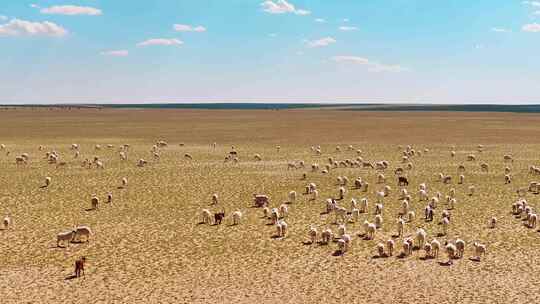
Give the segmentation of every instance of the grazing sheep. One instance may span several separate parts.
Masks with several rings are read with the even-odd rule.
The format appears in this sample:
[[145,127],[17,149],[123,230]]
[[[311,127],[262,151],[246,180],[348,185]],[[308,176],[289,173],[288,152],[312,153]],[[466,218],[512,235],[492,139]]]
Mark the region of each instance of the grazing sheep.
[[386,244],[387,248],[388,256],[392,256],[393,254],[394,249],[395,245],[395,243],[392,239],[388,239],[390,240],[387,240]]
[[452,258],[453,260],[455,256],[457,250],[455,245],[450,243],[446,245],[445,249],[448,256],[448,264],[453,264]]
[[361,191],[366,192],[367,192],[369,187],[369,183],[368,182],[364,182],[363,185],[363,190]]
[[52,180],[51,177],[46,177],[45,179],[45,183],[44,187],[48,187],[51,183]]
[[496,227],[497,222],[497,218],[495,217],[493,217],[490,219],[489,226],[491,229],[495,229]]
[[459,175],[458,182],[458,184],[463,184],[464,182],[465,176],[463,175]]
[[201,222],[206,224],[210,223],[211,217],[211,212],[207,209],[203,209],[201,212],[202,217],[202,221]]
[[410,222],[414,221],[415,217],[415,212],[413,211],[409,211],[407,214],[407,221]]
[[339,199],[341,200],[343,199],[346,192],[346,189],[343,187],[339,187],[338,192],[339,190]]
[[482,255],[485,255],[486,251],[486,246],[477,242],[474,242],[473,245],[475,249],[475,257],[479,262]]
[[503,157],[505,162],[513,162],[513,157],[510,155],[504,155],[504,157]]
[[405,257],[411,255],[412,253],[413,242],[412,239],[408,238],[405,238],[403,242],[403,256]]
[[420,228],[416,231],[416,238],[418,245],[417,243],[417,248],[423,248],[424,245],[426,241],[427,235],[426,231],[424,229]]
[[468,195],[471,196],[473,196],[475,192],[475,186],[469,186],[468,191],[469,191]]
[[451,198],[453,199],[450,199],[448,205],[448,209],[452,210],[453,209],[455,208],[455,205],[457,201],[455,198]]
[[351,215],[353,222],[358,222],[360,215],[360,210],[355,208],[353,210],[352,208]]
[[57,247],[62,247],[59,245],[63,242],[67,242],[67,246],[69,246],[69,241],[70,243],[73,239],[75,235],[75,231],[71,230],[71,231],[62,232],[57,234]]
[[96,195],[92,196],[91,201],[91,205],[93,210],[97,210],[99,208],[98,204],[99,206],[99,199]]
[[423,247],[424,251],[425,251],[425,255],[424,259],[427,259],[431,257],[432,255],[432,247],[430,243],[426,243]]
[[335,222],[338,223],[345,223],[346,221],[347,212],[346,208],[339,206],[335,206],[334,210],[335,212],[336,217]]
[[443,233],[443,235],[447,235],[447,233],[448,227],[450,222],[448,218],[447,219],[446,217],[442,219]]
[[3,222],[4,230],[8,229],[11,225],[12,221],[11,217],[8,215],[6,215],[3,220]]
[[420,189],[419,192],[419,200],[422,201],[427,201],[428,199],[428,195],[426,190],[424,189]]
[[255,154],[254,156],[254,160],[257,161],[262,161],[262,157],[258,154]]
[[470,161],[474,161],[476,160],[476,156],[474,154],[470,154],[467,156],[467,160]]
[[318,189],[317,191],[316,189],[312,191],[312,196],[311,200],[317,200],[318,196]]
[[379,243],[377,244],[377,248],[378,256],[380,257],[384,257],[385,255],[384,245],[383,243]]
[[459,239],[458,238],[455,242],[456,250],[456,258],[463,258],[463,256],[465,249],[465,243],[463,240]]
[[504,172],[505,174],[509,175],[511,171],[512,170],[508,167],[505,167]]
[[272,224],[277,224],[280,218],[280,214],[278,209],[276,208],[272,208],[271,211],[271,215],[270,217]]
[[368,212],[369,202],[368,204],[368,199],[366,198],[362,198],[360,201],[360,210],[362,213],[366,213]]
[[270,209],[268,207],[264,207],[263,210],[263,217],[267,219],[269,218],[270,213]]
[[123,188],[127,187],[128,183],[128,181],[126,177],[124,177],[123,179],[122,177],[121,184],[122,184],[121,187]]
[[218,194],[214,193],[211,198],[212,203],[213,205],[217,205],[218,203]]
[[509,174],[505,174],[504,176],[505,182],[505,184],[510,184],[511,182],[511,176]]
[[147,161],[143,159],[139,159],[138,163],[137,161],[137,166],[140,167],[145,167],[143,166],[147,165],[148,162]]
[[537,224],[537,214],[533,213],[530,213],[528,219],[528,227],[533,229],[536,228]]
[[239,224],[242,217],[242,212],[240,211],[235,211],[232,215],[233,225],[237,225]]
[[398,236],[402,236],[404,232],[405,222],[402,218],[398,219],[397,224],[397,234]]
[[344,235],[346,234],[346,226],[343,224],[342,224],[338,226],[338,230],[337,237],[340,238]]
[[441,245],[439,241],[435,239],[431,241],[432,253],[432,257],[437,258],[438,258],[439,248],[440,250]]
[[428,204],[425,208],[425,221],[433,221],[433,210]]
[[337,242],[338,247],[338,251],[342,254],[344,254],[345,253],[347,248],[346,241],[342,239],[339,239]]
[[276,226],[278,237],[284,238],[287,236],[288,230],[288,224],[284,221],[280,220],[276,225]]
[[382,228],[383,220],[382,216],[380,215],[376,215],[375,217],[375,221],[374,223],[376,228]]
[[383,204],[379,203],[375,205],[375,215],[382,215],[383,209]]
[[378,174],[377,179],[377,183],[380,184],[384,183],[386,182],[386,178],[385,178],[384,174],[380,173],[382,174]]
[[385,196],[383,191],[376,191],[376,195],[377,201],[378,203],[382,203],[384,200],[384,198]]
[[308,230],[308,235],[310,239],[310,243],[313,244],[317,242],[318,232],[316,228],[314,227],[310,227],[309,232]]
[[288,206],[285,204],[281,204],[283,205],[280,205],[279,209],[281,216],[281,218],[286,218],[288,215]]
[[401,206],[401,210],[400,214],[403,215],[407,215],[409,211],[409,202],[407,200],[403,200]]
[[294,203],[296,201],[297,195],[296,191],[290,191],[288,195],[289,203]]
[[325,229],[327,230],[323,230],[321,234],[321,243],[326,244],[328,244],[333,238],[333,231],[332,233],[331,229]]
[[192,160],[193,158],[191,154],[187,153],[185,153],[184,156],[185,159]]
[[91,234],[92,236],[92,232],[89,226],[76,226],[74,230],[75,234],[73,238],[73,240],[76,240],[81,241],[81,237],[83,236],[85,237],[85,241],[88,242],[90,237]]
[[429,205],[432,209],[436,209],[439,202],[439,199],[436,197],[432,197],[429,203]]

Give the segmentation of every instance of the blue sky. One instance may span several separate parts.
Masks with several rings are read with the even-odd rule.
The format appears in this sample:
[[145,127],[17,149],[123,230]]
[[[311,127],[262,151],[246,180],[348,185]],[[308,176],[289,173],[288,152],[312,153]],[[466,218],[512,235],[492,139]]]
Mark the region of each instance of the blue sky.
[[348,102],[491,103],[540,103],[540,1],[498,0],[331,0],[178,0],[132,1],[108,0],[39,1],[1,0],[0,8],[0,103],[104,103],[257,101],[262,102]]

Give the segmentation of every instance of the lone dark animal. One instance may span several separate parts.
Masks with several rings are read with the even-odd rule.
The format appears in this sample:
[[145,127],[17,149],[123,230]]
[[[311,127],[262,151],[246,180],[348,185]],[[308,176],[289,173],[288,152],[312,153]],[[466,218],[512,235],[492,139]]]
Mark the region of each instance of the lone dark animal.
[[398,186],[408,186],[409,184],[408,179],[405,177],[398,177]]
[[225,216],[225,213],[223,212],[218,212],[220,213],[215,213],[214,216],[215,224],[217,225],[221,224],[222,221]]

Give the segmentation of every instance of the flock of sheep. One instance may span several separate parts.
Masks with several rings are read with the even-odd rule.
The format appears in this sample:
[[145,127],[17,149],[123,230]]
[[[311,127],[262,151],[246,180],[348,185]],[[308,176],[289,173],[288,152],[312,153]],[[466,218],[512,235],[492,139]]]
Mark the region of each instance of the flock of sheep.
[[[363,152],[350,146],[347,149],[349,155],[356,154],[354,158],[338,160],[328,156],[326,164],[314,163],[308,166],[304,161],[287,162],[287,170],[304,170],[300,176],[305,183],[304,191],[292,190],[287,192],[287,201],[272,208],[270,196],[266,194],[254,194],[253,199],[254,206],[261,209],[265,224],[275,225],[274,238],[286,238],[289,232],[289,225],[286,221],[290,215],[289,208],[297,202],[300,195],[304,195],[310,202],[324,202],[323,214],[335,217],[335,231],[330,227],[319,230],[316,223],[309,227],[307,232],[308,240],[304,243],[325,245],[337,243],[336,253],[342,255],[353,249],[353,241],[359,236],[367,240],[373,240],[385,223],[382,216],[390,194],[394,191],[392,181],[396,181],[400,210],[395,216],[396,234],[387,240],[376,244],[377,257],[391,257],[401,247],[400,257],[411,256],[415,250],[423,250],[425,254],[423,259],[437,258],[442,248],[447,255],[449,265],[453,259],[463,258],[468,242],[473,248],[473,259],[480,261],[481,257],[485,255],[487,246],[479,241],[467,241],[459,238],[442,242],[435,237],[447,236],[452,220],[452,211],[460,206],[457,200],[457,188],[451,188],[446,194],[436,191],[432,191],[431,186],[423,182],[414,187],[406,174],[414,169],[413,160],[431,152],[427,149],[416,151],[412,146],[399,147],[401,163],[396,165],[392,170],[389,160],[369,161],[362,157]],[[346,176],[340,176],[334,181],[337,187],[336,196],[320,201],[318,185],[308,180],[308,176],[327,176],[330,171],[340,168],[350,168],[367,169],[364,174],[374,174],[376,178],[375,202],[371,203],[367,197],[358,199],[352,198],[348,207],[344,199],[347,192],[352,191],[366,194],[372,191],[368,182],[361,177],[350,179]],[[529,228],[536,228],[538,216],[523,197],[527,191],[536,193],[540,192],[540,183],[531,182],[528,189],[517,189],[518,200],[512,205],[512,212],[517,218],[521,218]],[[83,240],[88,241],[93,233],[89,226],[78,226],[72,229],[58,233],[56,238],[57,246]],[[201,210],[201,223],[219,225],[226,217],[225,210],[222,206],[220,211],[213,212],[208,207]],[[442,230],[436,233],[420,227],[417,216],[419,203],[424,205],[424,221],[430,222],[439,216]],[[43,153],[45,161],[58,167],[66,165],[65,158],[56,151],[48,151]],[[82,161],[81,167],[105,170],[105,164],[100,157],[96,156]],[[507,184],[512,182],[511,169],[509,165],[513,162],[512,155],[503,155],[501,162],[505,163],[503,182]],[[167,142],[160,140],[150,150],[153,159],[158,162],[162,150],[168,146]],[[240,225],[244,215],[242,211],[236,210],[229,215],[231,225]],[[121,161],[128,161],[130,145],[121,145],[118,149],[118,156]],[[15,156],[15,164],[23,166],[29,163],[30,159],[28,152]],[[239,154],[234,148],[225,156],[225,162],[239,163]],[[452,185],[453,177],[442,172],[436,174],[439,183]],[[457,167],[457,184],[464,184],[466,177],[464,164]],[[365,216],[360,234],[354,234],[349,227],[360,222],[361,216]],[[81,155],[79,145],[71,144],[72,159],[78,159]],[[90,200],[92,210],[99,209],[100,199],[94,194]],[[211,205],[217,209],[222,204],[217,193],[211,197]],[[3,220],[4,229],[9,229],[12,224],[12,219],[8,214]],[[320,158],[323,154],[321,147],[311,147],[311,153]],[[497,225],[497,217],[487,219],[489,229],[495,229]],[[465,194],[471,196],[475,195],[476,189],[473,185],[469,185]],[[529,174],[540,175],[540,167],[530,166]],[[50,177],[45,177],[42,188],[47,188],[54,182]],[[141,167],[147,165],[149,161],[139,158],[134,165]],[[124,176],[118,189],[127,187],[129,181]],[[477,157],[471,154],[466,157],[468,162],[475,164]],[[489,172],[489,165],[481,162],[480,169],[484,172]],[[404,234],[407,225],[413,229],[415,233],[408,235]],[[264,160],[259,153],[252,156],[255,162]],[[184,158],[189,161],[196,159],[189,153],[185,153]],[[111,203],[113,198],[112,193],[108,192],[106,202]],[[341,155],[342,149],[338,146],[333,155]],[[453,147],[449,154],[451,158],[457,157]],[[482,153],[484,146],[478,145],[478,153]],[[101,145],[95,145],[94,150],[102,150]],[[396,176],[392,179],[386,178],[388,174]],[[2,144],[0,150],[6,150],[6,146]],[[114,145],[107,145],[107,149],[113,149]],[[276,151],[278,154],[282,147],[277,146]],[[39,151],[44,151],[44,147],[39,145]],[[371,213],[374,220],[369,220]]]
[[[400,211],[396,215],[396,234],[387,240],[376,244],[377,257],[388,257],[393,256],[397,248],[402,248],[399,257],[404,258],[412,255],[414,250],[422,250],[426,253],[421,259],[437,259],[442,247],[448,258],[447,265],[452,264],[454,259],[463,258],[468,242],[459,238],[442,242],[436,238],[446,236],[452,221],[452,211],[459,206],[456,194],[456,188],[451,188],[446,195],[438,191],[431,192],[426,182],[418,184],[417,189],[411,188],[406,173],[414,170],[413,159],[429,153],[429,148],[418,152],[411,146],[403,147],[399,146],[402,162],[393,170],[399,190]],[[349,186],[354,190],[365,193],[370,190],[369,183],[360,177],[350,184],[348,176],[338,176],[336,182],[337,189],[335,197],[324,200],[326,206],[323,214],[336,216],[333,224],[338,228],[334,232],[330,226],[319,231],[316,223],[310,226],[307,233],[309,240],[304,244],[314,244],[327,245],[333,242],[337,244],[336,255],[342,255],[349,251],[356,236],[350,232],[348,226],[360,222],[360,217],[363,213],[369,219],[370,203],[367,197],[359,199],[351,198],[349,209],[345,205],[344,198]],[[353,159],[335,160],[332,156],[324,166],[314,163],[308,168],[304,161],[288,162],[287,170],[307,169],[301,176],[301,180],[308,180],[308,174],[319,174],[326,175],[332,170],[343,168],[367,168],[373,170],[380,190],[375,190],[376,200],[373,205],[373,221],[363,220],[362,231],[357,235],[367,240],[373,240],[384,224],[382,215],[387,198],[393,190],[384,173],[390,169],[390,162],[385,160],[371,162],[364,159],[361,150],[356,150],[357,157]],[[275,226],[274,238],[287,238],[288,226],[286,220],[289,215],[289,206],[297,201],[297,192],[293,190],[288,193],[288,200],[277,207],[270,208],[271,203],[268,195],[254,194],[253,200],[255,207],[263,208],[262,216]],[[518,217],[523,217],[526,227],[536,228],[537,216],[523,197],[527,189],[517,189],[518,199],[512,206],[512,213]],[[437,233],[427,231],[419,225],[413,205],[424,202],[424,222],[434,221],[436,210],[440,210],[440,219],[441,231]],[[487,245],[476,240],[469,242],[473,249],[471,260],[480,261],[487,251]],[[225,215],[224,210],[213,215],[209,209],[202,209],[202,223],[211,224],[214,217],[214,224],[220,224]],[[510,165],[513,161],[512,155],[504,155],[500,161],[507,164],[501,181],[508,185],[512,182]],[[320,198],[316,183],[308,182],[303,193],[311,201],[316,201]],[[465,165],[458,165],[457,184],[465,184]],[[441,184],[452,184],[452,176],[441,173],[435,174]],[[242,211],[235,211],[231,216],[231,225],[239,225],[242,215]],[[497,225],[497,216],[486,219],[488,229],[495,229]],[[528,191],[539,193],[540,183],[531,182]],[[465,195],[472,196],[476,193],[475,185],[468,185]],[[321,147],[311,147],[311,151],[318,156],[322,155]],[[477,155],[471,154],[466,157],[468,162],[476,163]],[[480,163],[481,172],[489,172],[489,164]],[[530,166],[530,174],[540,174],[540,168]],[[403,235],[407,225],[416,231],[409,235]],[[212,198],[212,205],[218,205],[218,195],[214,194]],[[448,157],[457,157],[453,146]],[[482,153],[485,148],[481,145],[477,146],[478,153]],[[258,153],[253,160],[260,161],[261,157]],[[334,152],[338,153],[342,151],[339,145]],[[347,150],[356,151],[350,145]],[[398,238],[402,238],[400,246]],[[430,240],[429,234],[433,235]]]

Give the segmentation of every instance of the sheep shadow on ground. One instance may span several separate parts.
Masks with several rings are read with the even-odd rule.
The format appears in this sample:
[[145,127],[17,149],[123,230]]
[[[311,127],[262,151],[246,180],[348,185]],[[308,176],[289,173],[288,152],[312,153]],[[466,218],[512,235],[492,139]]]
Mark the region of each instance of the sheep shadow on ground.
[[39,188],[41,189],[49,187],[46,185],[41,186]]
[[390,257],[385,253],[383,255],[379,255],[377,254],[372,256],[372,259],[377,259]]
[[479,257],[472,257],[468,259],[471,261],[476,262],[480,262],[481,261]]
[[437,237],[441,237],[445,236],[445,234],[440,232],[437,234]]
[[278,235],[272,235],[271,238],[274,239],[282,239],[282,237]]
[[[66,281],[75,279],[78,277],[74,274],[73,274],[71,275],[70,275],[64,278],[65,281],[66,279]],[[84,274],[83,276],[82,274],[82,278],[85,278]]]
[[339,256],[343,256],[344,254],[345,253],[340,250],[336,250],[336,252],[335,250],[333,254],[332,252],[332,256],[336,257]]
[[401,253],[395,257],[398,259],[404,259],[409,255],[406,255],[406,254],[402,252],[403,253]]
[[453,265],[453,262],[450,260],[446,262],[443,262],[441,261],[437,263],[441,266],[449,266]]
[[401,236],[398,234],[395,234],[391,235],[391,238],[398,238]]
[[430,260],[435,258],[431,256],[424,256],[419,258],[419,259],[423,261],[425,261]]
[[85,208],[87,209],[83,209],[87,212],[93,211],[98,209],[90,208]]
[[314,245],[313,244],[313,242],[309,241],[303,241],[302,244],[306,246]]

